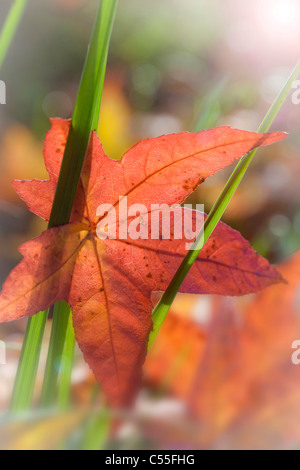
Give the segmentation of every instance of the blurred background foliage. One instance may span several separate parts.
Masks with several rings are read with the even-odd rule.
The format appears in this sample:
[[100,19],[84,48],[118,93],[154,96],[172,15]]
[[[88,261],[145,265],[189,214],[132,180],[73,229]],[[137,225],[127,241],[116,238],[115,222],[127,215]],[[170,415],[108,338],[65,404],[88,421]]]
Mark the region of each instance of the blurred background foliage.
[[[129,147],[144,138],[188,130],[193,131],[223,125],[255,130],[298,58],[300,47],[300,13],[298,0],[255,0],[249,2],[234,0],[150,0],[120,0],[111,44],[98,133],[107,154],[113,158],[120,158]],[[46,178],[42,155],[43,137],[49,126],[49,116],[71,117],[89,37],[98,4],[95,0],[29,0],[24,16],[0,73],[0,79],[5,81],[7,89],[7,104],[0,107],[0,285],[20,258],[17,249],[22,242],[40,233],[45,227],[44,222],[29,214],[12,189],[11,179]],[[285,104],[271,129],[290,132],[288,140],[266,149],[258,155],[223,219],[243,234],[259,252],[275,263],[279,263],[300,248],[300,184],[299,142],[300,108],[289,98]],[[161,446],[192,445],[193,425],[170,425],[169,416],[176,415],[180,423],[187,394],[169,387],[169,382],[189,356],[183,345],[179,352],[169,347],[164,377],[159,378],[151,368],[151,387],[146,386],[140,405],[143,411],[124,426],[111,446],[146,447],[152,445],[158,418],[160,422],[155,446],[166,429],[168,438]],[[5,422],[6,440],[0,445],[18,447],[18,441],[34,448],[34,439],[41,439],[48,427],[40,423],[52,419],[48,429],[61,429],[63,436],[57,435],[57,442],[50,444],[46,432],[44,441],[35,445],[43,448],[66,444],[66,435],[78,422],[101,430],[107,420],[100,416],[98,423],[86,423],[88,412],[81,409],[89,406],[94,383],[78,351],[73,380],[73,401],[79,406],[70,420],[70,416],[33,416],[30,438],[23,440],[22,423]],[[192,298],[185,296],[178,299],[175,310],[188,321],[186,328],[192,331],[194,372],[183,367],[176,386],[184,389],[197,367],[203,350],[203,330],[198,331],[199,317],[204,324],[209,311],[216,311],[215,300],[209,297]],[[9,400],[25,323],[21,322],[0,326],[0,338],[8,343],[7,366],[0,366],[0,408],[5,411]],[[209,180],[192,195],[189,202],[205,204],[206,212],[211,208],[232,169],[225,169]],[[0,28],[4,22],[12,1],[2,0],[0,6]],[[78,434],[69,437],[68,446],[85,446]],[[192,329],[189,320],[192,312],[196,311],[198,320]],[[201,442],[202,446],[213,446],[215,436],[207,443]],[[97,410],[102,402],[101,392],[97,400]],[[242,300],[237,308],[243,311],[244,305]],[[13,436],[18,436],[21,440],[13,442]],[[164,422],[161,413],[169,418]],[[25,421],[25,435],[29,428]]]

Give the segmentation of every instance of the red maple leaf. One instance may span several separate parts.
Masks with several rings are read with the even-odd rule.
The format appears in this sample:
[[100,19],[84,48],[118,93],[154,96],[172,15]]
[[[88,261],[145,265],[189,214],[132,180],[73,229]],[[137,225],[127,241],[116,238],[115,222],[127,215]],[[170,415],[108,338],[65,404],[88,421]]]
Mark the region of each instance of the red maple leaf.
[[[70,222],[66,225],[49,229],[35,239],[21,246],[20,250],[24,258],[8,277],[0,297],[0,321],[9,321],[34,314],[49,307],[57,301],[64,300],[70,304],[77,341],[84,355],[112,405],[129,405],[140,385],[143,365],[146,356],[148,337],[152,327],[151,313],[152,309],[151,292],[166,289],[186,253],[186,239],[176,240],[172,227],[170,239],[137,239],[99,239],[95,231],[98,224],[97,207],[101,204],[111,204],[117,209],[120,196],[127,196],[128,206],[138,203],[143,204],[150,214],[152,204],[181,204],[192,191],[209,176],[256,147],[267,145],[285,137],[283,133],[259,134],[222,127],[208,131],[175,134],[142,141],[127,152],[120,162],[109,159],[104,153],[98,137],[93,133],[82,173]],[[281,280],[279,273],[254,251],[242,235],[220,222],[202,251],[181,288],[181,292],[240,295],[256,291]],[[71,122],[54,118],[45,141],[44,158],[50,180],[14,181],[14,187],[31,211],[47,220],[50,214],[64,150]],[[194,211],[189,213],[194,220],[199,215]],[[178,207],[175,211],[183,213],[185,209]]]

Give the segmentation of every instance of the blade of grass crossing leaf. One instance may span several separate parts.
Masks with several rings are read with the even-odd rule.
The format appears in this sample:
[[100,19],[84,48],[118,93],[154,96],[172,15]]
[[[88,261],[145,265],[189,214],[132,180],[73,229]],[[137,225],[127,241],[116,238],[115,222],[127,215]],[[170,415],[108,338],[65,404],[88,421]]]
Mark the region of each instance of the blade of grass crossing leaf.
[[[98,72],[98,92],[97,99],[94,105],[95,110],[93,119],[92,130],[96,130],[98,127],[100,110],[105,76],[109,45],[117,4],[117,0],[110,3],[104,2],[102,5],[100,20],[100,27],[95,26],[95,32],[99,33],[98,41],[99,47],[99,51],[102,51],[102,66],[100,65]],[[66,336],[65,347],[61,369],[61,376],[59,385],[58,400],[59,407],[63,409],[67,408],[69,403],[72,369],[74,356],[75,338],[74,331],[70,314],[69,319],[69,323]],[[80,96],[79,95],[77,106],[75,107],[73,119],[76,122],[77,117],[76,113],[81,107],[80,98],[84,104],[85,98],[90,96],[90,86],[82,88]],[[88,75],[88,68],[93,66],[92,61],[87,61],[86,66],[86,72]],[[91,74],[93,74],[93,70],[91,68]]]
[[[49,222],[49,227],[57,226],[67,223],[70,217],[82,168],[85,156],[89,143],[92,130],[96,129],[100,110],[101,98],[106,67],[106,63],[114,16],[117,0],[103,0],[100,6],[96,20],[89,49],[83,72],[72,120],[72,124],[67,142],[58,182],[54,200],[53,207]],[[68,188],[68,197],[66,197],[66,189]]]
[[[96,120],[95,116],[99,114],[99,110],[106,65],[108,47],[111,34],[114,16],[117,5],[117,0],[103,0],[99,7],[94,29],[81,80],[73,116],[71,129],[67,142],[51,214],[48,227],[51,227],[68,223],[75,197],[77,188],[91,133],[95,126]],[[36,317],[41,316],[40,312],[28,325],[29,334],[24,339],[24,353],[20,360],[19,368],[20,372],[16,379],[14,389],[17,402],[22,402],[20,394],[29,395],[29,383],[24,384],[28,388],[24,388],[22,380],[26,373],[27,366],[23,358],[31,355],[32,335],[30,330],[34,329],[36,335],[39,335],[38,342],[43,337],[44,329],[37,330],[34,326],[39,323]],[[52,379],[56,381],[57,375],[52,360],[48,359],[45,375],[45,381],[50,383]],[[51,342],[57,345],[64,341],[66,332],[55,329]],[[55,394],[53,392],[50,400],[50,393],[42,400],[48,403],[53,402]],[[34,383],[36,375],[33,370],[28,372]],[[25,401],[23,409],[27,409],[31,400]],[[102,12],[106,21],[101,18]],[[33,387],[30,383],[30,390],[33,391]],[[52,344],[49,351],[53,350]]]
[[[112,2],[103,1],[95,25],[93,33],[89,53],[85,65],[80,88],[72,120],[72,126],[80,128],[85,125],[87,131],[88,138],[86,144],[88,145],[91,131],[97,129],[100,111],[101,101],[105,75],[109,44],[110,40],[117,2],[113,0]],[[68,339],[69,347],[65,352],[64,358],[65,366],[61,368],[59,399],[59,404],[63,407],[67,406],[66,399],[69,393],[71,373],[74,351],[75,341],[73,327],[68,327]],[[50,360],[45,375],[45,381],[52,383],[47,393],[47,387],[44,388],[44,392],[42,398],[42,406],[48,406],[55,401],[55,389],[57,381],[57,375],[56,368],[59,367],[59,355],[55,364]],[[58,337],[65,337],[67,331],[61,330],[55,330]],[[72,174],[72,170],[68,170],[68,174]],[[69,315],[65,312],[66,317],[71,315],[69,311]],[[53,342],[56,342],[54,334]],[[86,107],[86,113],[82,114],[83,113]],[[91,76],[91,80],[87,79]],[[93,94],[90,90],[94,90]]]
[[[108,55],[109,46],[118,0],[114,0],[111,2],[103,2],[100,18],[101,23],[99,28],[95,27],[95,29],[99,34],[98,41],[102,44],[98,49],[102,51],[101,56],[101,63],[99,64],[98,77],[98,93],[96,102],[94,104],[94,117],[92,126],[92,130],[96,130],[98,127],[101,103]],[[69,324],[67,329],[65,347],[63,358],[59,388],[58,402],[61,409],[67,408],[69,402],[71,381],[72,369],[74,356],[75,338],[71,315],[69,317]],[[74,118],[76,121],[76,110],[80,109],[80,102],[75,109],[74,114]],[[84,92],[82,92],[82,99],[84,99]],[[89,88],[86,92],[89,93]]]
[[[101,100],[107,61],[108,51],[117,1],[103,0],[98,12],[89,50],[85,64],[78,95],[73,115],[71,128],[62,165],[53,206],[59,205],[60,211],[52,211],[48,226],[53,226],[68,222],[71,212],[77,188],[72,184],[73,178],[79,180],[85,156],[92,131],[97,128],[100,111]],[[57,370],[60,366],[62,351],[58,351],[55,360],[52,355],[47,362],[41,404],[44,408],[54,403],[56,395],[56,388],[58,375]],[[49,351],[53,349],[52,344],[64,344],[67,329],[55,329],[56,316],[60,313],[54,312],[54,333],[50,340]],[[65,187],[71,186],[74,192],[72,204],[65,197]],[[66,371],[62,370],[61,379],[66,384],[68,379],[63,377]],[[66,322],[70,314],[69,306],[68,311],[64,312]],[[64,360],[72,359],[71,357]]]
[[28,0],[15,0],[10,10],[0,35],[0,69],[5,58],[10,45],[17,29],[23,14],[25,8]]
[[[153,312],[153,330],[150,335],[148,346],[148,350],[150,350],[155,340],[180,287],[204,245],[211,235],[226,209],[248,168],[257,150],[254,150],[242,158],[236,167],[205,221],[203,228],[197,237],[198,241],[194,246],[194,250],[190,250],[187,254],[160,301],[155,308]],[[294,81],[300,72],[300,61],[299,61],[279,94],[270,108],[258,129],[258,132],[267,132],[286,98]]]

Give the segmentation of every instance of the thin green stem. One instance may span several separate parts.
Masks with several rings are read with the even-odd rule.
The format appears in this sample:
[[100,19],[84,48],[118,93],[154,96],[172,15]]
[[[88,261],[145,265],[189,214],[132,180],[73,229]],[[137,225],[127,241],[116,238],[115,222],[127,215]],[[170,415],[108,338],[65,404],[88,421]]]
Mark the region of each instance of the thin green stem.
[[[206,219],[204,225],[197,238],[197,241],[192,250],[188,252],[160,301],[155,308],[153,312],[153,330],[150,335],[148,346],[148,350],[150,350],[169,311],[179,289],[192,266],[204,245],[211,235],[222,216],[246,172],[257,150],[256,149],[243,157],[236,167]],[[267,132],[286,98],[294,81],[300,72],[300,61],[299,61],[287,81],[282,90],[273,103],[258,129],[258,132]]]
[[5,58],[10,45],[16,32],[21,19],[28,0],[15,0],[15,1],[10,10],[1,33],[0,38],[0,69]]

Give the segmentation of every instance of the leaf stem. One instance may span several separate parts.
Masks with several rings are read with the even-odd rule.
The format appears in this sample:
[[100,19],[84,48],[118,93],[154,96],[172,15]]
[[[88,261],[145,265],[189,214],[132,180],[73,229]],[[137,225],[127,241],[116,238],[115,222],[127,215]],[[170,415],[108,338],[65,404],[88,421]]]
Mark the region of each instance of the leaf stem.
[[[246,172],[257,150],[256,148],[240,160],[206,219],[202,229],[197,238],[198,241],[194,247],[194,249],[189,251],[185,257],[167,289],[153,311],[153,330],[149,336],[148,350],[150,350],[168,313],[180,287],[204,245],[211,235],[221,218]],[[258,132],[267,132],[286,98],[294,81],[300,72],[300,60],[298,62],[284,86],[267,113],[258,129]]]

